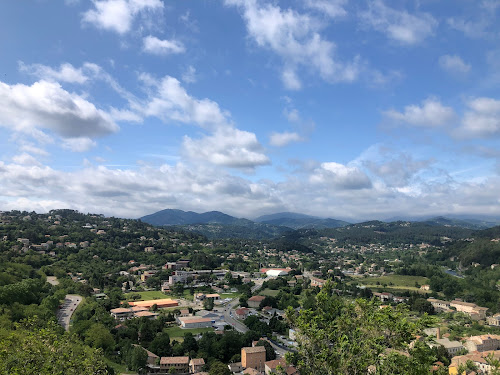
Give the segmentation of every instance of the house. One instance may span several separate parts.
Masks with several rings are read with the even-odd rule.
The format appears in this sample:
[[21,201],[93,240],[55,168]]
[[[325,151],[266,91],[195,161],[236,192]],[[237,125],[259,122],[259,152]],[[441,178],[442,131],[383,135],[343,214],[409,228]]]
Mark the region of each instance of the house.
[[469,315],[472,319],[477,320],[486,319],[486,312],[489,308],[481,307],[473,303],[464,302],[460,299],[456,299],[450,302],[450,307],[454,307],[458,312],[463,312]]
[[131,306],[135,306],[144,307],[148,309],[150,309],[155,305],[159,308],[163,308],[176,307],[178,306],[178,302],[174,300],[170,299],[158,299],[156,300],[139,301],[129,302],[130,307]]
[[430,291],[430,285],[426,284],[420,286],[420,290],[429,291]]
[[478,336],[472,336],[466,340],[465,345],[469,352],[473,352],[476,351],[480,352],[496,350],[500,349],[500,335],[480,335]]
[[258,295],[256,296],[254,296],[248,299],[248,303],[249,307],[257,308],[261,305],[259,304],[267,297]]
[[321,288],[322,287],[326,284],[326,280],[321,279],[316,277],[311,277],[310,279],[311,283],[311,287],[316,287],[316,286]]
[[169,277],[169,285],[173,285],[180,282],[184,284],[188,282],[187,281],[189,274],[187,271],[174,271],[172,275],[170,276]]
[[171,370],[169,369],[175,368],[176,372],[182,372],[186,373],[189,372],[189,356],[179,356],[175,357],[160,357],[160,371],[167,373]]
[[248,308],[242,307],[244,308],[240,308],[236,310],[235,311],[236,317],[243,320],[247,318],[250,311]]
[[179,312],[180,310],[180,315],[178,316],[183,317],[191,316],[191,312],[190,314],[189,309],[180,309]]
[[178,317],[177,320],[179,321],[181,328],[187,329],[196,328],[207,328],[212,327],[212,322],[213,322],[211,318],[188,317]]
[[432,343],[429,344],[430,347],[443,346],[447,351],[449,355],[453,357],[455,355],[459,352],[465,349],[461,342],[457,341],[451,341],[447,338],[438,338],[436,339],[435,340],[436,344]]
[[212,299],[215,301],[220,300],[220,295],[218,294],[207,294],[206,293],[205,298]]
[[110,310],[110,313],[113,318],[122,321],[133,317],[134,313],[130,308],[116,308]]
[[[450,367],[450,375],[452,372],[452,368],[457,369],[461,365],[465,364],[469,361],[473,362],[478,368],[481,373],[487,374],[491,372],[492,368],[489,364],[487,358],[488,356],[492,356],[496,360],[500,360],[500,350],[495,351],[479,352],[475,352],[467,354],[468,355],[457,356],[452,359]],[[457,374],[459,372],[454,372]]]
[[298,372],[294,366],[288,365],[287,366],[285,358],[279,358],[281,359],[277,359],[265,362],[265,374],[267,375],[274,374],[276,370],[277,367],[280,366],[284,369],[285,369],[287,375],[293,375],[298,374]]
[[500,314],[496,314],[492,316],[487,318],[487,324],[491,326],[495,326],[500,327]]
[[243,347],[241,350],[241,360],[243,369],[251,368],[255,369],[259,371],[264,371],[264,364],[266,361],[266,350],[264,346],[258,346],[254,347]]
[[189,365],[189,370],[191,373],[195,373],[200,372],[205,364],[205,362],[203,358],[194,358],[190,360]]
[[428,298],[427,301],[430,302],[436,311],[437,312],[447,312],[452,311],[450,308],[450,302],[437,299],[430,297],[432,298]]

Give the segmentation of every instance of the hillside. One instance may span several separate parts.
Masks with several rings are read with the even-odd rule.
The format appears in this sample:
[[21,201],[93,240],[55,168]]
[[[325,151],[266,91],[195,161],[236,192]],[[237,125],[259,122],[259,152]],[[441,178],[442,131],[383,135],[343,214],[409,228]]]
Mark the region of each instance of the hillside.
[[202,213],[198,213],[191,211],[186,211],[174,209],[165,209],[152,214],[141,217],[140,220],[149,224],[159,226],[181,225],[196,224],[208,224],[212,223],[228,225],[239,224],[250,222],[249,220],[236,218],[218,211],[214,211]]

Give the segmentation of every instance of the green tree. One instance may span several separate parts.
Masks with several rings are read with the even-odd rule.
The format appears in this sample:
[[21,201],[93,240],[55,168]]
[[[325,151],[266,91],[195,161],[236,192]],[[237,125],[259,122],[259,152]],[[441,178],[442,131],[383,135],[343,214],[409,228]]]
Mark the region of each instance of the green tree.
[[149,346],[149,350],[157,355],[161,357],[168,356],[172,354],[172,348],[170,344],[170,338],[167,332],[161,332],[159,333],[158,333]]
[[268,361],[276,359],[276,354],[273,347],[271,345],[267,340],[259,340],[257,344],[255,345],[260,346],[264,346],[266,350],[266,361]]
[[229,370],[228,366],[223,363],[219,361],[213,361],[211,365],[210,366],[209,375],[231,375],[231,371]]
[[207,310],[211,311],[214,307],[214,302],[213,298],[206,298],[203,303],[204,308]]
[[140,371],[145,369],[147,361],[148,356],[146,351],[140,346],[133,346],[127,356],[127,365],[129,369],[140,372]]
[[423,368],[428,369],[434,359],[430,352],[420,355],[426,349],[426,345],[420,346],[408,357],[400,352],[406,349],[409,343],[426,323],[426,317],[417,320],[411,319],[407,309],[401,304],[393,308],[380,309],[377,302],[358,299],[351,303],[339,298],[333,291],[332,285],[328,283],[316,297],[316,310],[302,310],[297,314],[290,307],[287,312],[287,317],[292,327],[298,331],[298,352],[291,357],[301,373],[314,374],[366,374],[370,365],[376,367],[377,373],[412,374]]
[[105,326],[100,323],[96,323],[91,326],[85,333],[85,343],[95,348],[101,348],[106,352],[110,352],[114,348],[115,342],[113,337],[109,330]]

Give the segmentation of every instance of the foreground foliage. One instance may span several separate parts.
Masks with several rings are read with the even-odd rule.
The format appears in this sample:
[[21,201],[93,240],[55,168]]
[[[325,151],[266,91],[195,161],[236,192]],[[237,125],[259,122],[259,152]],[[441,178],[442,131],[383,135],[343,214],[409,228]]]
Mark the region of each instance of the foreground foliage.
[[391,308],[380,308],[377,302],[360,299],[351,302],[334,295],[332,287],[328,284],[317,296],[314,308],[302,310],[298,314],[289,308],[287,316],[291,324],[297,331],[298,351],[289,358],[299,369],[301,373],[322,375],[355,374],[365,374],[369,371],[376,374],[426,374],[436,358],[433,352],[425,343],[417,341],[410,345],[416,335],[430,320],[425,314],[423,318],[412,318],[403,305]]

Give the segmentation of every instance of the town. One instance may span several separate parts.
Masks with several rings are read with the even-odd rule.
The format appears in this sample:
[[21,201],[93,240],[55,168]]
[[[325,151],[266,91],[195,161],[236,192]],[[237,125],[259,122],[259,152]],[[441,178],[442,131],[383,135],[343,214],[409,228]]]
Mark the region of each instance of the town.
[[[500,357],[499,264],[459,263],[460,255],[454,255],[453,242],[467,247],[478,241],[467,232],[460,238],[441,237],[441,243],[410,242],[392,243],[372,242],[360,244],[354,235],[351,242],[308,232],[303,241],[313,252],[279,248],[276,242],[256,241],[211,240],[195,234],[153,227],[137,221],[82,214],[67,209],[46,214],[3,212],[0,217],[1,274],[5,285],[0,287],[0,303],[6,316],[15,302],[19,308],[13,322],[34,317],[38,313],[28,307],[50,298],[57,300],[54,311],[44,306],[46,317],[53,313],[61,326],[93,348],[100,349],[116,372],[158,374],[302,374],[300,360],[308,333],[296,320],[320,302],[316,299],[325,292],[346,303],[368,298],[381,313],[390,314],[403,311],[409,321],[429,320],[419,331],[413,331],[404,345],[391,348],[409,358],[414,347],[424,344],[428,359],[427,368],[436,374],[457,374],[469,371],[492,374]],[[22,301],[13,288],[32,279],[38,280],[39,295],[28,301]],[[489,245],[498,247],[498,237],[487,239]],[[366,364],[368,369],[383,365],[375,362]],[[22,267],[26,274],[15,273],[16,267]],[[453,263],[460,274],[449,271]],[[479,283],[481,278],[487,281],[487,289]]]

